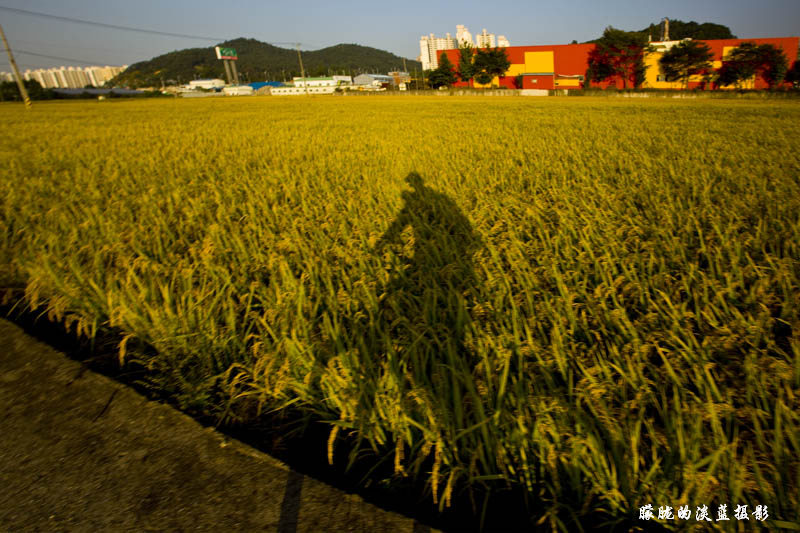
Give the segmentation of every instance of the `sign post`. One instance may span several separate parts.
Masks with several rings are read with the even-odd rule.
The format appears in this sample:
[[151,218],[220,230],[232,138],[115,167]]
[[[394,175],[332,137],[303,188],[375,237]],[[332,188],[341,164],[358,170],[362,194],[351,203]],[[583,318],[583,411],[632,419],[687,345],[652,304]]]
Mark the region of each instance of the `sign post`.
[[232,75],[231,70],[229,64],[227,60],[223,60],[223,62],[226,74],[227,81],[229,85],[231,84],[232,80]]
[[239,79],[237,70],[236,65],[236,63],[232,61],[229,61],[233,75],[234,83],[235,85],[239,85]]
[[235,85],[239,85],[238,74],[235,65],[236,64],[231,62],[238,60],[238,56],[236,50],[231,48],[217,46],[215,49],[217,59],[222,60],[225,67],[228,84],[234,83]]

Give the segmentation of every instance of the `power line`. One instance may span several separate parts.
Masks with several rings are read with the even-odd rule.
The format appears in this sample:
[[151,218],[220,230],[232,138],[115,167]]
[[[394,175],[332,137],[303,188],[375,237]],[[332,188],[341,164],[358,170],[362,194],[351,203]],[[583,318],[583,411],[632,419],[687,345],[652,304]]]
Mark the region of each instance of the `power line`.
[[36,53],[17,49],[14,53],[28,55],[57,60],[74,62],[87,64],[88,65],[98,65],[98,62],[93,62],[71,58],[67,58],[58,56],[54,56]]
[[221,42],[226,40],[225,38],[201,36],[159,31],[104,23],[54,15],[15,8],[0,6],[0,10],[3,10],[20,14],[74,23],[108,28],[112,29],[137,32],[165,36],[201,40]]
[[[58,43],[50,41],[38,40],[29,40],[22,38],[14,37],[14,44],[24,46],[29,45],[51,47],[58,49],[60,53],[65,48],[73,49],[81,53],[86,50],[97,51],[98,45],[90,46],[83,46],[74,44],[71,42],[66,42]],[[132,48],[127,46],[123,49],[119,48],[110,47],[104,42],[101,50],[114,52],[125,53],[135,52],[145,54],[152,53],[153,50],[145,51],[140,48]]]
[[[160,31],[105,23],[55,15],[27,10],[23,9],[0,6],[0,10],[31,16],[45,18],[67,22],[101,27],[120,30],[172,37],[221,42],[227,41],[227,38],[202,36]],[[279,45],[290,45],[294,46],[304,44],[294,41],[292,42],[269,42],[266,44]]]

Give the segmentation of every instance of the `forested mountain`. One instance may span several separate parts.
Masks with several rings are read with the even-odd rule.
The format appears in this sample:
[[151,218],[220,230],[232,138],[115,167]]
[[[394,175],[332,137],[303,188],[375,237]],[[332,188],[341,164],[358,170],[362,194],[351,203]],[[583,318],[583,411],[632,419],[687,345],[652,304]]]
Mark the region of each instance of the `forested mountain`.
[[[172,52],[132,65],[112,81],[113,85],[130,87],[159,86],[163,82],[167,84],[184,84],[196,78],[226,78],[222,61],[216,59],[214,47],[186,49]],[[362,72],[379,73],[404,69],[404,59],[389,52],[355,44],[340,44],[315,51],[302,51],[302,59],[307,75],[347,74],[352,76]],[[219,45],[236,49],[239,58],[237,64],[240,81],[284,80],[301,74],[296,50],[278,47],[252,39],[240,38],[224,42]],[[406,58],[405,62],[407,70],[421,69],[420,63]]]
[[[681,40],[686,38],[690,38],[695,40],[714,39],[735,39],[736,37],[727,26],[714,23],[698,23],[694,21],[686,22],[679,20],[673,20],[669,19],[669,36],[670,40]],[[630,32],[639,34],[646,40],[649,36],[654,41],[660,41],[662,32],[662,22],[651,23],[648,27],[638,31]],[[587,42],[594,43],[597,39]]]

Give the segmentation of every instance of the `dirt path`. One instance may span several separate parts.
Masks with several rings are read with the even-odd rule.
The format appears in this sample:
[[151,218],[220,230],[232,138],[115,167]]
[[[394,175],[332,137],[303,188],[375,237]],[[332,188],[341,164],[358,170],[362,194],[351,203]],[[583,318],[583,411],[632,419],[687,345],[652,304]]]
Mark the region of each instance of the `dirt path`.
[[16,326],[0,318],[0,531],[173,531],[380,532],[423,533],[431,529],[403,516],[391,513],[293,471],[275,459],[203,426],[171,407],[148,400],[127,387],[98,374],[26,335]]

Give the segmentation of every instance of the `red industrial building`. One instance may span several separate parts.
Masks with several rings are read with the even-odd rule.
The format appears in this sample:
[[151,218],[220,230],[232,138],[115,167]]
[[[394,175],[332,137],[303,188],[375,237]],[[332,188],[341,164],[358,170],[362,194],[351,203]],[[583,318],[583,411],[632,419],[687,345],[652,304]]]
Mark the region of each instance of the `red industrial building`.
[[[584,87],[584,76],[588,67],[588,55],[595,48],[595,44],[570,44],[566,45],[536,46],[517,46],[504,48],[512,65],[503,77],[495,78],[492,85],[510,88],[537,89],[578,89]],[[789,67],[797,60],[800,38],[796,37],[777,38],[708,40],[699,41],[708,45],[714,54],[712,66],[716,69],[721,67],[723,58],[729,51],[743,43],[770,44],[782,49],[789,61]],[[658,60],[668,48],[681,41],[651,42],[656,51],[645,54],[645,61],[647,72],[643,88],[683,89],[682,83],[664,81],[658,67]],[[592,87],[605,88],[611,86],[623,89],[623,79],[617,79],[598,84],[592,82]],[[457,68],[459,57],[459,51],[455,49],[442,51]],[[690,77],[689,88],[706,88],[701,76]],[[748,88],[762,89],[767,87],[767,83],[760,77],[749,82]],[[522,87],[517,87],[517,76],[522,76]],[[466,87],[469,83],[458,81],[456,87]]]

